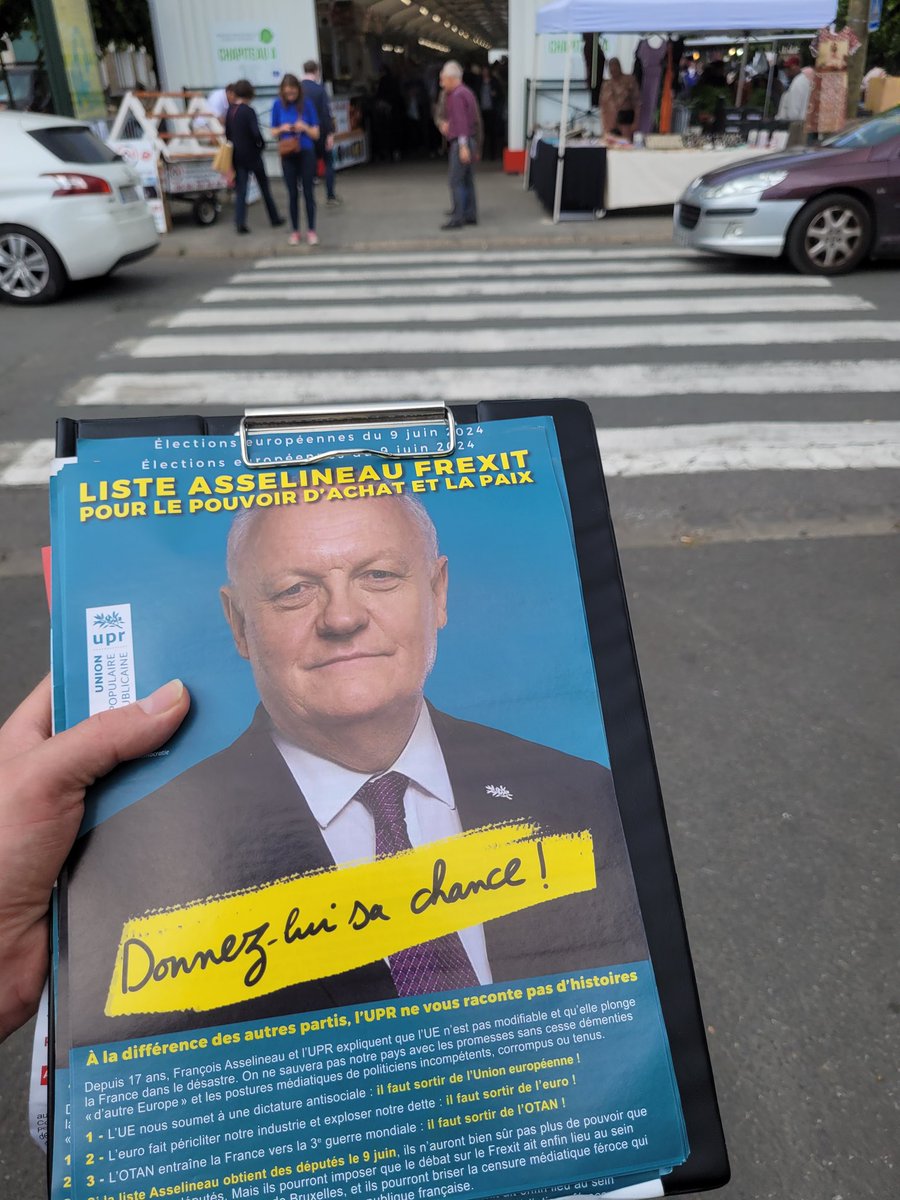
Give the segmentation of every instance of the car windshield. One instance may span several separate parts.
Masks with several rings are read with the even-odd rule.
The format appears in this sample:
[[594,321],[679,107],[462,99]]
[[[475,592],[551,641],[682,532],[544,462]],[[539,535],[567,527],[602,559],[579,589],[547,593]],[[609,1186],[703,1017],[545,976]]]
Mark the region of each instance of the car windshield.
[[61,126],[41,129],[29,130],[30,136],[61,161],[68,163],[88,164],[109,163],[116,161],[119,156],[107,146],[87,126]]
[[896,108],[884,114],[825,140],[822,145],[834,148],[860,148],[878,145],[892,137],[900,135],[900,108]]

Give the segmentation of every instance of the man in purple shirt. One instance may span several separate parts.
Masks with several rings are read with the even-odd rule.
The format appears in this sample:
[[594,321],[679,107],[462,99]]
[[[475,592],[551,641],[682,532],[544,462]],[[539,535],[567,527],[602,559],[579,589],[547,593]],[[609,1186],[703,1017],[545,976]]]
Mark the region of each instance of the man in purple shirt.
[[463,82],[463,70],[458,62],[448,61],[441,71],[440,81],[445,94],[445,117],[440,129],[449,142],[449,184],[453,201],[453,208],[449,219],[441,228],[452,229],[478,224],[473,172],[473,161],[476,152],[479,123],[478,105],[474,94]]

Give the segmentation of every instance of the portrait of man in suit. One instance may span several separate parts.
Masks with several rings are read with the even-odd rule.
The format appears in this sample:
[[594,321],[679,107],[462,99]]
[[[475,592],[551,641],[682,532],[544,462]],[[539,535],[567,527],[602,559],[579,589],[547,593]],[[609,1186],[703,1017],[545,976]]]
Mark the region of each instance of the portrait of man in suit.
[[[260,703],[250,727],[234,742],[83,836],[70,866],[67,894],[69,1010],[73,1044],[87,1044],[494,983],[646,959],[645,938],[610,772],[604,767],[485,725],[457,719],[427,701],[428,682],[447,620],[478,622],[480,613],[453,612],[450,568],[427,510],[408,494],[248,509],[233,520],[227,543],[227,579],[220,596],[237,654],[250,663]],[[136,915],[327,868],[381,857],[499,822],[526,819],[549,833],[591,830],[598,882],[594,890],[556,899],[422,944],[365,966],[296,985],[209,1011],[106,1017],[104,1007],[123,924]],[[547,612],[547,622],[566,615]]]

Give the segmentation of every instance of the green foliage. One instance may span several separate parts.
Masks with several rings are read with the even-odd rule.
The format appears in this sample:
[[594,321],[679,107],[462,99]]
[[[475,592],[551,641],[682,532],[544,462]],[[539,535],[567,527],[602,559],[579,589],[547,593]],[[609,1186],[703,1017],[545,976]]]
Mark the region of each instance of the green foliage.
[[[900,75],[900,0],[883,0],[881,24],[879,30],[869,35],[865,69],[867,70],[875,63],[881,60],[889,74]],[[839,0],[835,22],[836,28],[841,29],[847,21],[849,0]]]
[[[131,45],[152,50],[153,46],[151,24],[147,0],[90,0],[90,8],[98,46],[104,48],[111,42],[120,47]],[[10,39],[17,39],[25,29],[35,29],[33,5],[32,0],[0,0],[0,35],[6,34]]]
[[24,31],[34,29],[34,15],[31,0],[0,0],[0,36],[6,35],[12,40],[18,39]]
[[153,46],[150,16],[147,0],[89,0],[98,47],[104,48],[111,42],[120,47],[131,46],[152,50]]
[[900,75],[900,0],[884,0],[881,25],[878,31],[870,35],[867,62],[867,67],[880,60],[889,74]]

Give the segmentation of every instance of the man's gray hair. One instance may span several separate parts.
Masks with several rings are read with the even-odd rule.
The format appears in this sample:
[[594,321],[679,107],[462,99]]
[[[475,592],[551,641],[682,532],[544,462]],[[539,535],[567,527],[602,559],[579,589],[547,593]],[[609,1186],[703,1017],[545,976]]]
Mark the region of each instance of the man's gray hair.
[[449,60],[444,65],[441,73],[456,78],[462,79],[464,74],[463,68],[460,63],[454,60]]
[[[229,584],[236,587],[238,562],[251,536],[254,521],[273,508],[261,508],[254,506],[240,512],[233,520],[229,530],[226,546],[226,567]],[[436,560],[439,555],[438,535],[434,524],[427,510],[420,500],[405,493],[377,498],[384,501],[390,500],[402,505],[421,536],[428,560]]]

